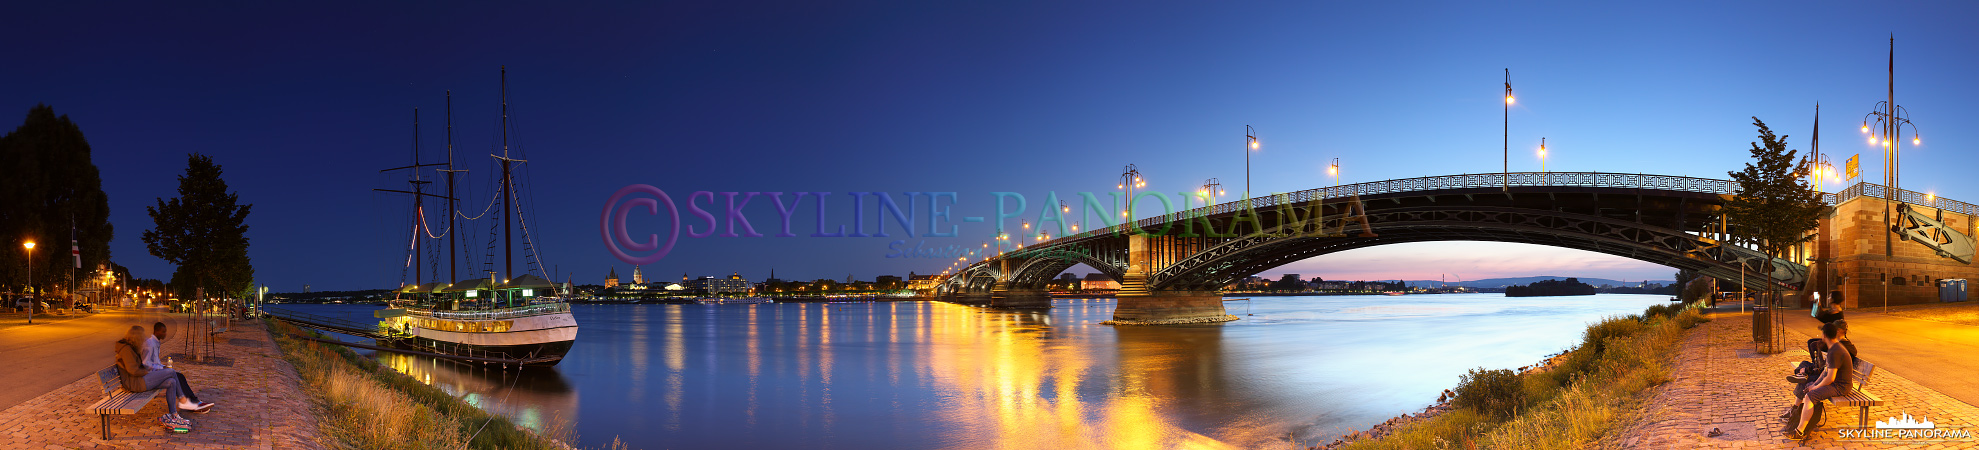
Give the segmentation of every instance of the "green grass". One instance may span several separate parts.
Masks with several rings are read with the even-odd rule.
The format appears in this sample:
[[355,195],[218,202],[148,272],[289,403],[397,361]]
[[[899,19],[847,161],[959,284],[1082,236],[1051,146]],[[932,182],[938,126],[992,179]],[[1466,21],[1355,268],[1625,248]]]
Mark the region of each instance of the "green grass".
[[[323,335],[269,319],[268,323],[282,349],[284,358],[295,367],[318,404],[328,414],[320,422],[325,432],[347,448],[380,449],[457,448],[533,450],[557,450],[567,448],[559,442],[570,440],[568,425],[555,420],[550,429],[540,434],[524,430],[501,416],[490,414],[436,388],[383,366],[344,347],[297,339],[290,335]],[[612,448],[622,448],[615,442]]]
[[1640,315],[1609,318],[1589,326],[1580,345],[1565,354],[1558,365],[1549,370],[1518,375],[1505,371],[1475,370],[1461,379],[1454,410],[1403,428],[1380,439],[1354,442],[1348,449],[1569,449],[1586,447],[1617,428],[1629,411],[1639,406],[1646,391],[1670,380],[1670,360],[1686,330],[1706,320],[1697,310],[1656,305]]

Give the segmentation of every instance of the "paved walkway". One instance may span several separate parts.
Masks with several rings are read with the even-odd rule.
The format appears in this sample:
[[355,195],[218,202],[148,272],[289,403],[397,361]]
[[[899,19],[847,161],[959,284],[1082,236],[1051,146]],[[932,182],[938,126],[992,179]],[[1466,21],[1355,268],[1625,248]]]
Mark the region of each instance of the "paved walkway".
[[[1805,359],[1805,351],[1795,350],[1769,355],[1753,352],[1750,313],[1718,314],[1688,335],[1673,367],[1672,381],[1657,388],[1635,417],[1625,418],[1623,431],[1601,442],[1601,447],[1640,449],[1745,448],[1979,448],[1979,439],[1935,442],[1838,440],[1837,429],[1854,427],[1858,422],[1858,408],[1828,408],[1825,425],[1804,442],[1787,440],[1780,431],[1785,423],[1776,417],[1793,401],[1791,387],[1784,379],[1790,371],[1788,363]],[[1881,370],[1879,355],[1891,352],[1856,338],[1865,360],[1880,364],[1867,389],[1885,400],[1887,405],[1870,408],[1870,424],[1907,413],[1934,422],[1939,429],[1964,428],[1979,436],[1979,408],[1952,398],[1910,380],[1901,374]],[[1810,336],[1802,326],[1785,326],[1789,342],[1802,342]],[[1715,427],[1725,434],[1707,438],[1706,433]]]
[[[115,438],[102,441],[99,417],[85,410],[103,397],[101,385],[94,372],[110,365],[110,346],[122,333],[104,340],[90,335],[57,339],[47,336],[37,345],[23,347],[14,335],[0,334],[10,344],[9,354],[43,351],[42,346],[57,348],[79,346],[87,354],[60,355],[72,361],[94,361],[78,367],[85,375],[65,377],[58,387],[0,411],[0,448],[48,449],[86,448],[181,449],[305,449],[324,448],[308,398],[291,366],[283,359],[263,326],[257,322],[236,322],[229,331],[212,336],[212,364],[197,364],[184,354],[183,326],[168,322],[173,335],[162,347],[164,353],[174,356],[176,368],[185,374],[202,400],[218,404],[209,414],[186,413],[196,428],[191,434],[173,435],[156,423],[165,410],[163,394],[134,415],[112,416],[110,422]],[[124,316],[108,316],[103,319],[129,323],[145,314],[126,311]],[[24,371],[15,370],[0,377],[11,381]],[[147,325],[154,318],[142,318]]]

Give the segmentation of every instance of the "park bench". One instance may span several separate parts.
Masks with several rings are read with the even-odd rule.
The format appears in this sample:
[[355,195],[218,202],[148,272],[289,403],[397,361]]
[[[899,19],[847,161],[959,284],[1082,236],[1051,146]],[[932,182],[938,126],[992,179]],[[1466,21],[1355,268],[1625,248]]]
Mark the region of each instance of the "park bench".
[[99,414],[103,439],[108,440],[112,437],[109,416],[113,414],[120,415],[134,415],[160,393],[163,392],[163,388],[134,393],[124,390],[119,377],[119,369],[114,365],[97,372],[106,397],[89,408],[90,413]]
[[1832,405],[1843,407],[1860,407],[1860,428],[1869,428],[1869,407],[1874,406],[1880,406],[1884,404],[1883,400],[1865,390],[1867,384],[1875,368],[1874,364],[1863,360],[1857,360],[1855,366],[1856,374],[1854,386],[1850,386],[1848,393],[1829,399]]

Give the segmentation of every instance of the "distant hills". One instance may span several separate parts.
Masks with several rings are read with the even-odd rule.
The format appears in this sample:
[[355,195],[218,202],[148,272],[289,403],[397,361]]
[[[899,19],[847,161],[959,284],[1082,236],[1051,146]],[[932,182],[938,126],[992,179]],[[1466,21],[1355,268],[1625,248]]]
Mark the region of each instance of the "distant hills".
[[[1526,285],[1534,282],[1548,280],[1563,280],[1571,277],[1561,276],[1530,276],[1532,277],[1494,278],[1475,280],[1466,280],[1462,282],[1450,281],[1447,285],[1475,288],[1500,288],[1511,285]],[[1611,285],[1616,287],[1629,286],[1640,286],[1643,280],[1630,280],[1626,282],[1608,279],[1583,277],[1573,277],[1584,283],[1597,287],[1604,285]],[[1407,280],[1408,285],[1412,287],[1436,287],[1444,285],[1443,281],[1433,280]],[[1647,280],[1651,283],[1658,284],[1673,284],[1675,280]]]

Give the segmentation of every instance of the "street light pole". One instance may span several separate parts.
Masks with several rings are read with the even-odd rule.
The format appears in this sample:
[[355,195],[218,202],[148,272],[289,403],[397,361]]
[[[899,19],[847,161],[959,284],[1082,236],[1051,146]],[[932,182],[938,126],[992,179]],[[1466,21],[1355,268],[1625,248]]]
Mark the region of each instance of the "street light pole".
[[1501,178],[1501,191],[1509,191],[1509,107],[1514,101],[1512,88],[1509,83],[1509,68],[1505,68],[1505,82],[1504,86],[1505,90],[1503,142],[1503,154]]
[[1542,163],[1542,173],[1550,173],[1546,165],[1547,158],[1548,156],[1545,141],[1546,137],[1542,137],[1542,144],[1539,148],[1539,157]]
[[1244,198],[1248,207],[1250,197],[1250,173],[1249,156],[1252,151],[1259,148],[1259,143],[1252,126],[1246,125],[1247,148],[1245,150],[1245,181]]
[[[34,290],[32,272],[32,251],[36,244],[32,241],[28,241],[23,243],[27,257],[27,266],[28,280],[27,287],[31,294]],[[30,300],[28,307],[28,324],[32,324],[34,309],[39,302],[38,296]]]

